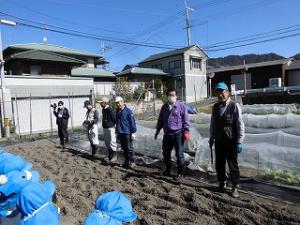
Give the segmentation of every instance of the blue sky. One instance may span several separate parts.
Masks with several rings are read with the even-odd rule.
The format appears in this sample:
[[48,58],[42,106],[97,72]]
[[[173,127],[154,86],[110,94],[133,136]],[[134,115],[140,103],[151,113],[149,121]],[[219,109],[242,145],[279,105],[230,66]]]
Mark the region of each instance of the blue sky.
[[[185,26],[184,5],[183,0],[102,0],[11,0],[0,0],[0,11],[8,14],[42,23],[81,31],[109,37],[146,42],[183,46],[187,45]],[[203,47],[219,42],[290,26],[300,24],[300,18],[299,14],[300,0],[188,0],[188,4],[195,9],[190,14],[192,29],[192,43]],[[4,46],[19,43],[41,43],[45,35],[48,39],[48,43],[79,49],[101,54],[101,41],[63,35],[29,28],[21,26],[11,27],[1,25],[2,37]],[[120,70],[126,64],[134,64],[142,60],[151,54],[158,53],[167,50],[161,49],[123,45],[106,41],[105,45],[111,48],[102,54],[110,61],[109,69],[116,71]],[[273,52],[288,57],[300,52],[300,35],[291,38],[244,47],[214,52],[207,52],[210,57],[216,57],[237,54],[255,53],[259,54]],[[6,16],[0,14],[1,18],[13,19]]]

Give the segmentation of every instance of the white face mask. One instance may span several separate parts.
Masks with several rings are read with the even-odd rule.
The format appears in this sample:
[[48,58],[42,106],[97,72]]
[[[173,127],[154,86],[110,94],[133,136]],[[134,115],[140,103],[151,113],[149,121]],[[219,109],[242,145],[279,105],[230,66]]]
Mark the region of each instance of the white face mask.
[[176,102],[177,98],[178,97],[172,96],[168,96],[168,99],[169,103],[174,104]]
[[87,109],[91,110],[92,109],[92,105],[89,105],[88,104]]
[[62,106],[58,106],[59,109],[62,109],[64,107]]

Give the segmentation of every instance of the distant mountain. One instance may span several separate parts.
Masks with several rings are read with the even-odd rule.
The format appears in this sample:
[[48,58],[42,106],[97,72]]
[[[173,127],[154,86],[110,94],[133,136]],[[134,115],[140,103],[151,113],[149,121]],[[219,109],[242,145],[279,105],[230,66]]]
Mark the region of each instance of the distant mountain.
[[[210,58],[208,62],[208,67],[211,68],[218,68],[228,66],[240,65],[243,64],[243,60],[247,61],[246,62],[246,64],[262,62],[267,61],[277,60],[280,59],[284,59],[284,57],[280,55],[273,53],[270,53],[266,54],[256,54],[236,55],[231,55],[224,57],[214,58]],[[300,59],[300,54],[295,55]]]
[[297,60],[300,60],[300,53],[297,54],[293,56],[292,57]]

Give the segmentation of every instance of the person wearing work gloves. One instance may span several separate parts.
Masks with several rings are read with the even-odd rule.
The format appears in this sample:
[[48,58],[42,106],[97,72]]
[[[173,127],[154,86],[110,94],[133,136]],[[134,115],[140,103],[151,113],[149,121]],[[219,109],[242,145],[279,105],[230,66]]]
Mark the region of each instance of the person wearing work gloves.
[[99,197],[96,202],[95,209],[89,214],[84,223],[84,225],[118,225],[127,224],[133,222],[137,217],[136,213],[132,210],[132,206],[130,201],[125,195],[120,192],[107,192]]
[[161,128],[164,132],[162,147],[163,153],[163,158],[165,165],[165,169],[162,175],[170,176],[171,164],[171,153],[173,148],[175,148],[177,160],[177,179],[180,179],[183,175],[185,162],[184,155],[184,141],[189,141],[190,137],[189,131],[190,123],[186,105],[184,103],[177,100],[177,93],[176,89],[168,89],[167,94],[168,98],[168,102],[163,105],[160,111],[156,129],[155,138],[156,140]]
[[53,112],[56,118],[56,123],[58,127],[58,134],[60,141],[60,143],[63,150],[64,147],[66,142],[67,144],[69,140],[69,138],[67,129],[68,127],[68,121],[70,116],[69,115],[69,111],[65,106],[64,108],[64,103],[63,101],[59,101],[58,103],[58,107],[56,108],[54,108]]
[[19,212],[16,207],[17,197],[18,199],[19,194],[24,187],[33,182],[39,182],[40,178],[38,171],[30,171],[26,170],[22,171],[15,171],[8,172],[8,174],[4,174],[0,175],[0,216],[2,219],[3,224],[12,224],[18,217]]
[[99,119],[99,115],[98,111],[94,108],[93,109],[92,103],[88,100],[87,99],[84,103],[84,108],[88,109],[87,110],[83,124],[87,131],[87,136],[89,141],[91,145],[92,151],[92,159],[95,156],[97,148],[99,144],[98,133],[98,126],[97,124]]
[[240,180],[240,173],[238,163],[238,154],[242,152],[243,147],[242,143],[245,135],[244,132],[244,122],[243,122],[241,109],[238,103],[233,102],[230,98],[230,94],[227,85],[223,82],[221,82],[216,85],[215,89],[218,98],[218,102],[214,104],[212,114],[211,116],[209,145],[211,149],[214,143],[215,144],[216,166],[216,170],[219,183],[219,189],[222,193],[226,191],[226,169],[225,165],[227,161],[229,167],[232,183],[232,197],[239,197],[238,187]]
[[137,130],[134,115],[132,111],[126,106],[122,97],[116,97],[115,102],[117,107],[116,120],[116,133],[121,145],[121,147],[124,153],[124,156],[125,160],[122,166],[125,168],[131,168],[135,167],[134,156],[134,149],[132,141],[133,141],[133,135]]
[[55,196],[55,184],[51,181],[46,181],[43,183],[32,183],[23,188],[18,197],[17,202],[17,207],[21,214],[21,218],[20,225],[60,225],[60,217],[59,210],[53,201],[56,201]]
[[102,108],[102,124],[105,144],[108,150],[108,156],[109,162],[113,162],[117,160],[117,156],[116,152],[117,148],[115,130],[116,118],[116,114],[115,112],[109,104],[109,99],[103,96],[99,102]]

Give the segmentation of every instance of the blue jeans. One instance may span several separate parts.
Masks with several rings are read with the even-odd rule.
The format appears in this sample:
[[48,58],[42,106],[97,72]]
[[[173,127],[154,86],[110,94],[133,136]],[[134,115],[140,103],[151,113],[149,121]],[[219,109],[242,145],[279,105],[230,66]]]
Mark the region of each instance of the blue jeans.
[[184,155],[184,145],[183,132],[178,132],[180,133],[173,134],[171,135],[165,134],[163,138],[163,142],[162,146],[163,152],[163,159],[165,164],[167,168],[170,168],[171,166],[171,153],[174,147],[175,149],[177,161],[177,166],[184,166],[185,162]]

